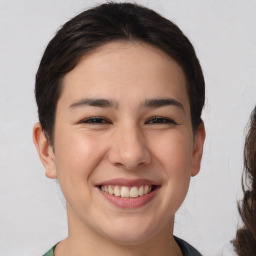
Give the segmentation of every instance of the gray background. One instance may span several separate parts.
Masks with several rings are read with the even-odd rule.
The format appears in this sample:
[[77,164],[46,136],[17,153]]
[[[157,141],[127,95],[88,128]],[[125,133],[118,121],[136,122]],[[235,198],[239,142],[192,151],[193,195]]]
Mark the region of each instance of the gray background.
[[[203,68],[206,81],[206,92],[207,100],[203,115],[207,132],[207,136],[201,172],[192,181],[188,197],[177,214],[175,230],[175,234],[190,242],[206,256],[219,255],[224,247],[234,236],[239,221],[235,201],[241,197],[242,150],[246,124],[250,113],[256,102],[256,20],[255,15],[256,1],[222,0],[207,1],[203,0],[153,0],[151,1],[137,1],[159,12],[176,23],[191,40],[194,45]],[[6,1],[0,0],[0,172],[0,255],[40,256],[54,244],[66,236],[66,219],[64,206],[59,189],[55,182],[46,178],[32,141],[32,126],[37,120],[36,106],[33,93],[34,85],[34,77],[42,54],[48,42],[61,25],[76,14],[85,9],[103,1],[75,0],[12,0]]]

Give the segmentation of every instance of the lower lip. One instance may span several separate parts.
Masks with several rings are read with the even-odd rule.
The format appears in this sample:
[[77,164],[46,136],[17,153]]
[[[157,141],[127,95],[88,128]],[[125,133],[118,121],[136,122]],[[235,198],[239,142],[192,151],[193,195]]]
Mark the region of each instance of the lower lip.
[[145,205],[151,201],[158,191],[159,187],[157,187],[157,188],[148,194],[135,198],[127,198],[117,197],[113,195],[107,194],[109,193],[103,192],[99,187],[99,190],[104,197],[105,198],[111,203],[116,206],[120,208],[136,208],[141,207]]

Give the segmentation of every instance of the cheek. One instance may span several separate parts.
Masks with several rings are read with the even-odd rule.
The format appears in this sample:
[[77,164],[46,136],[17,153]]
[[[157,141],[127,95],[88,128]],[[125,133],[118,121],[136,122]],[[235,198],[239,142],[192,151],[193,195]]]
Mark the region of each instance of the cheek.
[[62,187],[67,186],[79,189],[77,188],[81,187],[85,188],[85,182],[88,186],[88,180],[90,176],[93,171],[97,166],[103,156],[104,158],[104,149],[100,146],[100,142],[95,138],[81,134],[75,134],[73,137],[70,132],[67,137],[59,134],[59,140],[57,135],[56,138],[55,157],[55,162],[58,175],[58,179]]
[[104,155],[104,147],[100,146],[100,141],[96,138],[92,136],[85,136],[85,134],[80,133],[72,135],[72,133],[69,133],[68,136],[63,136],[63,134],[59,134],[60,137],[56,136],[55,145],[55,162],[58,176],[58,180],[62,191],[65,198],[68,206],[78,213],[83,211],[82,209],[89,206],[86,204],[92,205],[91,186],[93,186],[90,181],[90,178],[93,172],[101,160]]
[[192,138],[187,134],[174,133],[168,136],[162,138],[158,138],[158,142],[154,144],[154,153],[157,159],[163,167],[168,178],[168,179],[172,179],[176,177],[181,177],[185,175],[191,176],[190,175],[192,160]]
[[164,195],[161,200],[162,208],[165,213],[165,217],[168,219],[169,217],[174,215],[184,200],[186,196],[188,189],[190,181],[190,175],[192,159],[192,150],[193,140],[189,133],[190,132],[182,132],[179,131],[168,134],[168,136],[158,136],[158,143],[151,144],[154,146],[154,153],[156,164],[161,168],[163,177],[163,187]]

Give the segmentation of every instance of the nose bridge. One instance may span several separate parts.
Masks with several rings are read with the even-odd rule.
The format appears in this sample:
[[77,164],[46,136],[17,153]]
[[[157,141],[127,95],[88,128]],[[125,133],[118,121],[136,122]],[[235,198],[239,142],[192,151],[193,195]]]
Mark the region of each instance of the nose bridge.
[[141,129],[138,125],[131,123],[126,123],[118,128],[116,131],[115,138],[113,142],[113,146],[111,150],[109,158],[113,165],[120,165],[129,170],[136,168],[139,166],[147,164],[151,161],[151,158],[149,150],[147,146],[146,140],[143,133]]

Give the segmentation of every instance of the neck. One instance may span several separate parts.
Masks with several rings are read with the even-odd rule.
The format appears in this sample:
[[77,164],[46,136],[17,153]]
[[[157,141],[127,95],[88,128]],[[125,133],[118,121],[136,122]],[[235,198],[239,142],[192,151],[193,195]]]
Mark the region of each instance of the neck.
[[75,256],[93,255],[116,256],[132,256],[144,256],[142,255],[153,256],[157,255],[166,256],[182,256],[181,250],[175,241],[173,237],[173,228],[174,218],[172,218],[166,227],[153,237],[141,242],[128,244],[127,242],[123,243],[119,241],[112,240],[111,238],[102,236],[95,232],[82,222],[78,220],[72,216],[72,212],[68,209],[68,214],[69,232],[68,237],[57,245],[55,249],[55,256],[70,256],[77,255]]

